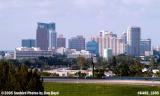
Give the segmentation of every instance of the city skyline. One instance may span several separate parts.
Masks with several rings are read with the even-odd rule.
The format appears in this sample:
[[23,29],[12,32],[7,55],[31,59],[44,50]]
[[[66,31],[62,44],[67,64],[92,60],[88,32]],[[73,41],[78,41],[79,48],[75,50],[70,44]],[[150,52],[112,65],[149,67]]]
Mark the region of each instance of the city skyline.
[[[141,27],[142,31],[142,38],[151,38],[154,45],[158,45],[159,41],[158,31],[159,31],[160,20],[159,15],[160,17],[160,13],[158,10],[160,7],[160,0],[140,0],[142,1],[134,0],[111,0],[113,1],[107,0],[66,0],[46,0],[42,1],[38,0],[11,0],[13,1],[7,0],[2,0],[0,3],[0,8],[1,16],[0,14],[1,25],[0,29],[1,33],[0,38],[0,44],[1,42],[0,49],[3,50],[13,50],[17,47],[21,45],[21,39],[26,39],[31,38],[35,39],[36,35],[37,22],[55,22],[57,26],[56,30],[58,34],[64,34],[67,39],[78,35],[82,35],[88,39],[90,36],[94,36],[98,35],[101,30],[105,30],[110,31],[119,35],[123,33],[128,27],[133,25]],[[9,38],[6,40],[4,39]]]

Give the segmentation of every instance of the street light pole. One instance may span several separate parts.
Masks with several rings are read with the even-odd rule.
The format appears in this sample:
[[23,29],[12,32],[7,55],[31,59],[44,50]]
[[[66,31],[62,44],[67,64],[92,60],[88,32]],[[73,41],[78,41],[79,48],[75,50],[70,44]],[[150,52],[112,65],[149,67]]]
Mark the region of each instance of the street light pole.
[[93,56],[92,58],[92,74],[94,78],[94,67]]
[[96,56],[93,56],[92,59],[92,74],[94,78],[95,75],[94,70],[95,66],[95,62],[96,64],[97,62]]

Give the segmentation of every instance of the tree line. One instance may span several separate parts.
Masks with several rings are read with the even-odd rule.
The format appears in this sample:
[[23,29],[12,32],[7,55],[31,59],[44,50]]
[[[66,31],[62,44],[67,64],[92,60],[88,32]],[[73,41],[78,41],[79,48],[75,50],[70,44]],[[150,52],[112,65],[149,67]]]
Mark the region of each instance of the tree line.
[[[142,64],[140,58],[137,58],[129,56],[124,55],[120,55],[118,56],[114,56],[108,60],[105,60],[107,59],[101,57],[97,57],[97,63],[94,64],[95,68],[95,73],[96,73],[98,77],[100,77],[98,73],[103,73],[108,71],[112,71],[117,76],[128,76],[137,77],[135,76],[144,77],[151,77],[153,74],[152,70],[155,69],[160,69],[160,67],[158,63],[155,59],[154,57],[150,57],[150,59],[149,64]],[[92,64],[92,59],[90,58],[79,57],[77,58],[67,58],[67,56],[65,55],[60,55],[58,54],[51,57],[41,57],[33,59],[27,59],[15,60],[11,60],[9,61],[16,65],[23,64],[30,68],[34,68],[49,69],[63,67],[69,67],[70,69],[77,70],[86,70],[90,68],[91,69],[93,65]],[[143,69],[145,68],[149,69],[145,72],[142,72],[142,68]],[[103,76],[104,76],[104,74],[100,74]]]
[[0,60],[0,92],[5,91],[17,91],[17,92],[21,91],[26,92],[26,91],[37,92],[43,92],[44,90],[43,84],[43,80],[41,80],[40,75],[37,69],[33,70],[28,68],[26,65],[22,64],[18,64],[16,65],[11,62],[8,60]]

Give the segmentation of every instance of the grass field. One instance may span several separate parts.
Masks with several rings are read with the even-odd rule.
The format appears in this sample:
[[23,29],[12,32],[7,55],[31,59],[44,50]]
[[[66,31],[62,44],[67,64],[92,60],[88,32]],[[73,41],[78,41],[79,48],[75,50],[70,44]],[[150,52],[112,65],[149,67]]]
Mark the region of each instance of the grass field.
[[[157,92],[160,92],[160,85],[159,87],[155,86],[149,86],[133,85],[123,85],[107,84],[76,84],[60,83],[51,83],[47,82],[49,83],[44,83],[45,91],[58,91],[59,93],[59,95],[57,96],[160,96],[160,93]],[[140,91],[142,92],[146,95],[138,95],[137,92]],[[157,91],[156,92],[156,93],[153,92]],[[147,93],[144,92],[149,92]]]

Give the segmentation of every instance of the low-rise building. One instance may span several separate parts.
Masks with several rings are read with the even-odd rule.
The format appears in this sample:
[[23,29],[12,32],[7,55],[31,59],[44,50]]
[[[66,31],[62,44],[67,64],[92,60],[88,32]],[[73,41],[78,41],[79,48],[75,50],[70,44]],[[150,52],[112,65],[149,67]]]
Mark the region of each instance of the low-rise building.
[[79,51],[75,51],[77,50],[73,51],[73,52],[68,54],[67,57],[70,58],[75,58],[79,57],[90,58],[92,57],[92,54],[88,51],[83,50]]
[[70,50],[70,49],[62,47],[58,48],[54,51],[58,54],[64,55],[67,54]]
[[45,72],[49,72],[47,73],[57,74],[61,77],[65,77],[70,76],[76,77],[76,75],[75,74],[80,71],[81,73],[85,73],[87,77],[88,76],[92,76],[92,70],[72,70],[65,68],[57,68],[59,69],[47,70],[42,71]]
[[23,47],[19,47],[15,49],[14,55],[14,59],[18,59],[29,58],[37,58],[42,56],[45,57],[49,57],[53,56],[54,52],[54,50],[40,50],[40,48],[29,48]]
[[104,57],[107,61],[108,60],[112,58],[112,49],[108,48],[107,48],[105,50],[104,48],[103,59]]

